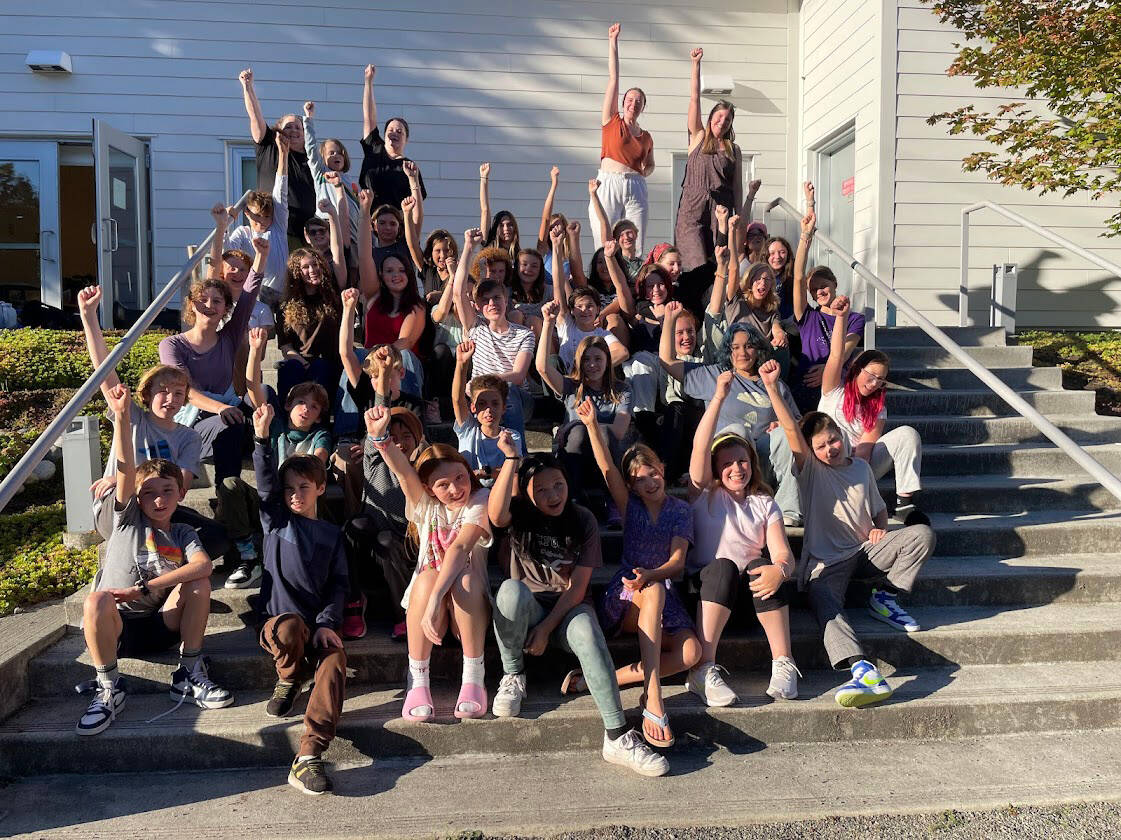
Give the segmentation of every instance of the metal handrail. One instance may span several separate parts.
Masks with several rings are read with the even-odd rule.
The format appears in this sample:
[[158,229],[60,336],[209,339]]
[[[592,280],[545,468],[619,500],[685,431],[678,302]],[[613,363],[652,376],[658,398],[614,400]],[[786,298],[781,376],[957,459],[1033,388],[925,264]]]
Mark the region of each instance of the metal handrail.
[[[1007,385],[969,355],[941,329],[935,325],[901,296],[847,252],[822,235],[822,240],[842,257],[877,291],[883,295],[953,357],[960,362],[1012,408],[1031,423],[1114,496],[1121,501],[1121,480],[1027,402]],[[803,216],[786,200],[778,198],[767,209],[778,206],[797,221]]]
[[968,278],[969,224],[970,214],[980,209],[989,209],[1064,248],[1121,278],[1121,265],[1105,259],[1078,245],[1068,238],[1055,233],[1020,214],[994,202],[988,201],[981,201],[963,208],[961,212],[960,273],[959,300],[959,326],[971,326],[971,321],[968,314]]
[[[190,275],[195,266],[208,254],[217,229],[212,229],[195,252],[175,274],[119,342],[32,445],[0,484],[0,512],[4,509],[35,468],[77,415],[97,392],[105,378],[115,369],[138,339],[148,328]],[[240,213],[249,195],[248,190],[232,208],[235,214]]]

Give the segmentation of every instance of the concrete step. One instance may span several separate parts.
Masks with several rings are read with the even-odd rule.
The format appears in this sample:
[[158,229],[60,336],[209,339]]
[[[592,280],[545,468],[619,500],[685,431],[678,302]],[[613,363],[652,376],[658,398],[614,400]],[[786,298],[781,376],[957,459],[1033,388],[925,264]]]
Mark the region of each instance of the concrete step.
[[[886,403],[889,415],[896,414],[912,416],[1002,416],[1019,415],[1001,397],[988,390],[945,390],[905,391],[893,389],[887,392]],[[1020,396],[1031,406],[1044,415],[1066,416],[1081,413],[1091,416],[1094,412],[1096,394],[1091,391],[1036,390],[1019,392]]]
[[[933,557],[927,561],[914,591],[907,599],[909,604],[954,606],[991,605],[1011,606],[1040,605],[1059,601],[1076,603],[1121,601],[1121,554],[1088,555],[1005,559],[997,556]],[[212,576],[211,610],[207,631],[218,633],[251,625],[256,619],[253,611],[260,589],[224,589],[226,573],[223,569]],[[80,634],[84,600],[89,590],[88,585],[64,600],[63,606],[68,633]],[[593,599],[598,599],[616,572],[618,567],[609,563],[593,571],[590,587]],[[867,602],[867,588],[854,583],[848,601],[850,607],[860,608]],[[378,619],[375,608],[368,609],[372,634],[380,632],[388,627],[377,627]],[[498,569],[490,568],[491,585],[497,589],[502,577]],[[795,603],[801,607],[803,598]]]
[[[905,416],[896,414],[888,416],[887,429],[908,424],[916,429],[925,445],[950,443],[963,444],[980,444],[1041,443],[1049,440],[1029,421],[1019,415],[1003,417],[949,417]],[[1076,442],[1082,445],[1121,442],[1121,417],[1083,416],[1077,417],[1066,414],[1052,416],[1048,418]]]
[[[970,370],[963,368],[930,369],[926,368],[902,368],[893,366],[889,374],[891,388],[920,391],[929,390],[971,390],[988,388]],[[1034,367],[1030,368],[998,368],[989,370],[1006,384],[1018,391],[1042,389],[1057,390],[1062,388],[1062,370],[1058,367]]]
[[[1107,837],[1118,810],[1112,805],[1071,806],[1073,800],[1113,801],[1121,784],[1121,729],[1100,729],[1083,732],[1039,732],[960,739],[927,738],[888,742],[785,743],[758,740],[736,748],[694,742],[687,734],[669,754],[671,773],[655,782],[602,761],[598,748],[558,753],[401,758],[365,755],[355,762],[337,761],[331,769],[336,795],[304,799],[286,784],[286,767],[167,773],[103,771],[128,766],[117,753],[99,767],[91,763],[80,775],[62,774],[8,780],[6,809],[0,827],[7,836],[84,836],[125,837],[168,836],[181,825],[190,825],[192,837],[273,840],[278,837],[367,838],[435,837],[447,838],[538,837],[668,838],[863,837]],[[847,721],[887,713],[887,707],[843,716]],[[808,780],[800,784],[768,784],[744,788],[755,780]],[[172,815],[174,824],[156,825],[152,815]],[[206,750],[223,750],[223,742],[211,738]]]
[[[876,348],[891,352],[889,348],[908,347],[940,347],[921,327],[876,328]],[[1001,327],[974,327],[941,327],[942,331],[952,340],[963,347],[976,346],[1006,346],[1006,333]]]
[[[964,445],[940,444],[922,447],[922,476],[944,476],[975,477],[985,475],[1000,475],[1022,477],[1052,476],[1059,477],[1077,477],[1085,475],[1068,454],[1051,444],[970,444]],[[1114,472],[1121,472],[1121,443],[1086,445],[1083,450]]]
[[[850,620],[872,656],[894,668],[957,664],[961,665],[1094,660],[1113,656],[1121,642],[1121,603],[1062,603],[1018,608],[998,606],[908,606],[925,631],[915,634],[903,634],[873,619],[866,609],[849,610]],[[232,690],[269,690],[276,680],[272,664],[259,648],[252,628],[211,628],[205,647],[211,659],[211,675]],[[83,637],[72,634],[30,663],[28,672],[31,697],[70,695],[74,685],[93,676]],[[347,643],[348,661],[357,683],[381,686],[403,684],[407,668],[406,646],[376,631],[365,638]],[[771,659],[764,637],[758,627],[741,627],[737,618],[721,642],[719,660],[734,671]],[[176,663],[176,654],[168,652],[147,660],[121,659],[118,666],[136,693],[166,692],[168,679]],[[797,608],[791,611],[791,635],[795,658],[804,668],[827,667],[820,632],[808,610]],[[532,675],[559,680],[570,666],[571,658],[551,648],[541,659],[527,663]],[[432,666],[433,676],[450,679],[461,672],[461,652],[451,644],[433,650]],[[618,637],[608,643],[618,666],[634,660],[638,652],[634,637]],[[499,668],[497,650],[491,642],[487,649],[488,668]]]
[[[1021,513],[1034,510],[1121,510],[1121,501],[1090,478],[1046,478],[979,475],[970,477],[933,475],[925,475],[922,480],[921,508],[929,512],[958,513]],[[894,479],[889,476],[879,482],[881,491],[894,490]]]
[[936,553],[941,556],[993,555],[1005,557],[1016,557],[1071,554],[1113,553],[1121,536],[1121,516],[1114,512],[1045,511],[1019,514],[951,514],[933,513],[930,517],[938,538]]
[[[916,668],[888,675],[896,693],[889,704],[859,712],[838,708],[832,694],[846,676],[835,671],[807,671],[800,683],[800,700],[773,702],[765,694],[770,669],[732,670],[730,681],[742,700],[736,706],[710,709],[680,684],[665,686],[665,705],[676,734],[683,743],[714,744],[737,750],[761,743],[833,743],[888,739],[953,738],[1062,729],[1091,729],[1114,725],[1121,710],[1121,662],[1111,660],[1080,662],[1077,679],[1051,664]],[[268,691],[247,691],[228,709],[204,711],[186,705],[156,723],[144,723],[172,706],[167,695],[132,695],[117,721],[98,737],[79,740],[72,730],[86,702],[73,696],[40,700],[0,726],[0,773],[7,775],[89,771],[90,766],[113,766],[114,757],[128,755],[130,770],[185,770],[287,765],[303,731],[301,716],[273,720],[263,713]],[[456,721],[451,714],[459,681],[440,679],[433,684],[438,718],[429,725],[400,719],[401,688],[370,689],[350,683],[337,736],[327,756],[334,761],[360,761],[363,757],[448,756],[475,754],[513,755],[599,748],[602,741],[602,720],[590,696],[561,697],[557,681],[535,681],[532,676],[520,719]],[[637,686],[622,690],[623,705],[634,719],[642,688]],[[490,675],[488,689],[494,692],[497,674]]]
[[[893,347],[885,349],[893,367],[904,368],[963,368],[962,363],[949,353],[940,347]],[[1032,366],[1033,349],[1029,346],[977,346],[963,348],[970,357],[987,368],[1010,368],[1015,367],[1026,368]]]

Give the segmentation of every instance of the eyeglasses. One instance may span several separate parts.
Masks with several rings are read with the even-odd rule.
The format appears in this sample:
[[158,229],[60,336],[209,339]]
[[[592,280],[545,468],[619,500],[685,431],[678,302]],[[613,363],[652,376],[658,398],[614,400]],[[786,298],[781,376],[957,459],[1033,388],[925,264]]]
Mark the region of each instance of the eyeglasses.
[[505,300],[505,296],[501,294],[496,294],[494,295],[486,296],[479,298],[479,303],[484,305],[494,303],[498,303]]
[[873,373],[872,373],[866,369],[860,372],[876,387],[881,387],[888,384],[888,380]]

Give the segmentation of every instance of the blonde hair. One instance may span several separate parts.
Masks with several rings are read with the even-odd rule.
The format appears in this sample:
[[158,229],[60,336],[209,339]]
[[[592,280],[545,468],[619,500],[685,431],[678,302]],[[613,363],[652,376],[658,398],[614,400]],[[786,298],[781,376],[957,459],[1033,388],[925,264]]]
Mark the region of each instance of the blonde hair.
[[604,353],[606,361],[602,388],[603,396],[616,405],[621,401],[622,394],[615,379],[614,370],[608,346],[602,337],[590,334],[580,341],[575,352],[573,370],[569,377],[577,383],[575,395],[575,402],[578,406],[585,398],[585,390],[583,367],[584,354],[590,349],[597,349]]
[[[718,144],[729,157],[733,157],[735,134],[731,124],[735,115],[735,106],[727,100],[719,100],[710,111],[704,126],[704,136],[700,151],[704,154],[716,154]],[[718,138],[712,133],[710,128],[713,116],[720,110],[729,110],[729,118],[726,130],[722,138]]]
[[145,407],[150,407],[153,396],[153,390],[168,382],[183,385],[189,395],[190,389],[190,379],[188,374],[185,370],[170,365],[160,364],[146,370],[139,380],[137,390]]
[[771,279],[770,291],[759,308],[763,313],[768,314],[777,311],[779,304],[779,300],[777,292],[777,279],[771,266],[764,262],[756,262],[751,264],[741,278],[739,284],[740,293],[749,304],[754,304],[755,299],[751,288],[760,274],[768,274]]

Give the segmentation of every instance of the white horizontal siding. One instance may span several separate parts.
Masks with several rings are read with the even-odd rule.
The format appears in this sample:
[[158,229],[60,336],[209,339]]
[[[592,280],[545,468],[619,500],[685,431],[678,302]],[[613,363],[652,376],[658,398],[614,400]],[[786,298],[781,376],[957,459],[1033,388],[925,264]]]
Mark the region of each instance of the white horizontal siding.
[[[304,99],[316,100],[319,135],[340,137],[348,147],[356,171],[360,161],[362,66],[375,61],[379,120],[398,114],[409,120],[413,135],[407,151],[420,165],[427,185],[426,229],[442,226],[457,231],[478,223],[478,163],[490,160],[492,208],[514,211],[527,240],[536,233],[551,164],[562,167],[556,209],[587,224],[587,181],[598,167],[600,106],[606,78],[607,26],[622,19],[621,83],[645,88],[650,101],[641,123],[654,135],[657,170],[650,179],[650,243],[672,238],[671,189],[672,154],[685,150],[690,48],[705,47],[704,73],[734,77],[737,137],[765,184],[760,200],[787,193],[791,79],[788,44],[797,19],[787,0],[754,0],[746,7],[723,0],[657,0],[653,2],[572,1],[562,7],[548,0],[432,0],[423,4],[392,0],[272,0],[249,3],[54,0],[0,12],[0,91],[7,115],[0,135],[88,136],[91,114],[128,133],[150,138],[152,153],[152,204],[157,282],[173,273],[188,246],[204,234],[210,205],[225,194],[225,141],[248,142],[248,127],[236,74],[251,65],[267,120],[300,110]],[[28,49],[62,49],[72,56],[74,73],[67,77],[32,75],[23,62]]]
[[[965,41],[962,34],[942,25],[928,7],[917,0],[898,0],[897,101],[898,118],[896,127],[894,253],[896,288],[929,317],[941,323],[956,323],[960,264],[960,211],[964,205],[983,200],[998,202],[1114,262],[1121,263],[1121,240],[1102,238],[1103,222],[1114,210],[1082,193],[1066,197],[1057,192],[1044,195],[990,182],[982,174],[962,172],[961,158],[986,146],[972,137],[949,137],[945,125],[926,126],[927,116],[971,104],[986,111],[1009,101],[1023,101],[1014,91],[992,88],[978,91],[968,77],[948,77],[945,72],[956,55],[953,43]],[[972,214],[969,282],[971,311],[980,322],[987,322],[987,303],[994,263],[1013,262],[1019,266],[1018,325],[1065,327],[1121,326],[1121,280],[988,210]],[[1032,108],[1042,108],[1045,103],[1031,102]]]

